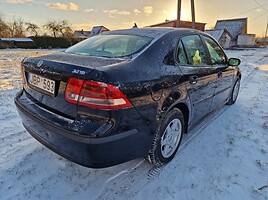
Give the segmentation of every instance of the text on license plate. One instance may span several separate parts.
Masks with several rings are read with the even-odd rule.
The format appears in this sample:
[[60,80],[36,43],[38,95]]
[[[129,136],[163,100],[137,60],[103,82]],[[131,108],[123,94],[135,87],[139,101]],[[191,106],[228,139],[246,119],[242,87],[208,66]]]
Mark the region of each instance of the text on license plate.
[[55,93],[55,81],[53,80],[48,79],[41,76],[39,76],[35,74],[29,73],[28,80],[29,84],[34,86],[47,92],[53,94]]

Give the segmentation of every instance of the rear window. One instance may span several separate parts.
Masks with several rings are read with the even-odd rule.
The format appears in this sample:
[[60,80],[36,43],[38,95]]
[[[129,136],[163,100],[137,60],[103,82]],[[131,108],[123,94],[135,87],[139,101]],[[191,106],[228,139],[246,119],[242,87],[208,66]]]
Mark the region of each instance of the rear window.
[[124,35],[97,35],[79,43],[69,48],[64,52],[68,53],[88,56],[107,57],[120,57],[129,56],[133,54],[137,53],[143,49],[151,42],[153,38],[149,37],[142,36]]

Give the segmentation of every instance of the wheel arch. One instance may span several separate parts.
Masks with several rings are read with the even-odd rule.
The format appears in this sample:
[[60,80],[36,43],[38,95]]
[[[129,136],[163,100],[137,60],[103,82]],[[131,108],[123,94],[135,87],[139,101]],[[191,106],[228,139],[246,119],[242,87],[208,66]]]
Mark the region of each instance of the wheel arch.
[[189,120],[190,114],[189,106],[185,103],[181,101],[180,100],[182,96],[180,92],[175,92],[171,94],[170,94],[168,98],[163,102],[162,111],[164,111],[168,112],[173,109],[176,108],[180,110],[182,112],[185,123],[184,132],[187,133],[188,129]]
[[173,108],[177,108],[178,109],[182,112],[185,123],[184,131],[186,134],[188,130],[189,114],[189,110],[188,106],[184,103],[179,103],[175,105],[174,104]]
[[240,78],[241,80],[242,75],[240,70],[239,69],[236,73],[236,77]]

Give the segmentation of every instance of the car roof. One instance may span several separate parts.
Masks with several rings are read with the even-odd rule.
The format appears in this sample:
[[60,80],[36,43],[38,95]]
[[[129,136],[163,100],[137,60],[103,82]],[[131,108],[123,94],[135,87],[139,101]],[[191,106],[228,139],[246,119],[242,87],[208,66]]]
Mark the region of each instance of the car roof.
[[195,33],[200,32],[192,29],[178,28],[151,28],[148,27],[144,28],[134,28],[130,29],[118,30],[102,33],[102,34],[107,35],[117,35],[115,34],[124,35],[130,35],[145,36],[155,38],[155,39],[160,37],[170,32],[175,32],[175,31],[184,33],[187,32],[191,32]]

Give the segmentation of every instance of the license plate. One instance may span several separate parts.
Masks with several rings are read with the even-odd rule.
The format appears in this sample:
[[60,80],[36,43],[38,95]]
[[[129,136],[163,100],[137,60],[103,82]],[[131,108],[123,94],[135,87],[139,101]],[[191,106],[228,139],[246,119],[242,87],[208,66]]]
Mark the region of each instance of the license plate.
[[40,89],[54,95],[55,91],[55,81],[53,80],[48,79],[41,76],[35,74],[29,73],[28,79],[28,83],[31,85]]

